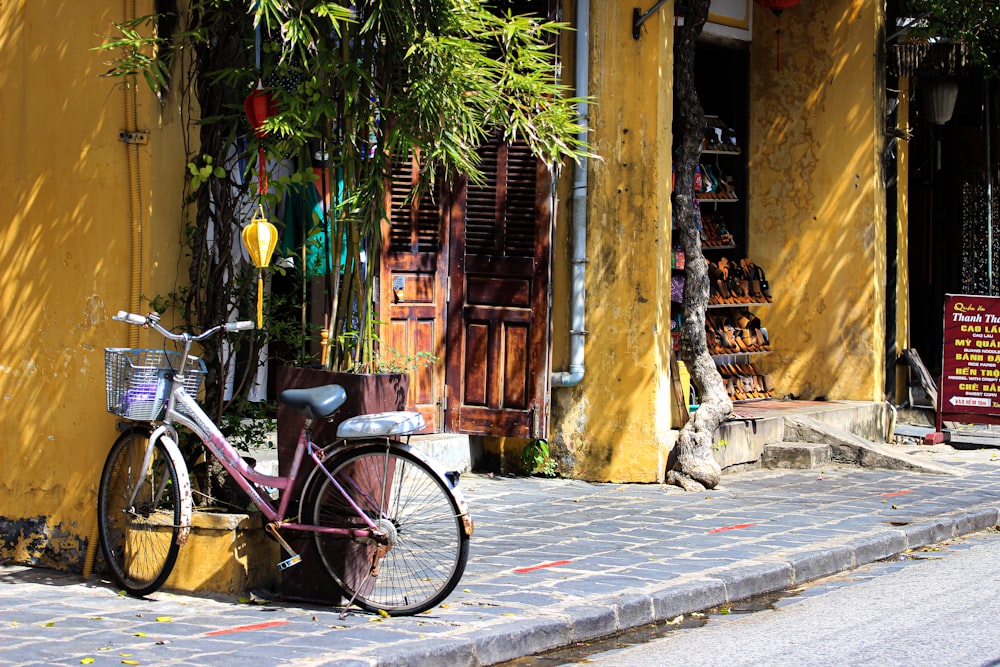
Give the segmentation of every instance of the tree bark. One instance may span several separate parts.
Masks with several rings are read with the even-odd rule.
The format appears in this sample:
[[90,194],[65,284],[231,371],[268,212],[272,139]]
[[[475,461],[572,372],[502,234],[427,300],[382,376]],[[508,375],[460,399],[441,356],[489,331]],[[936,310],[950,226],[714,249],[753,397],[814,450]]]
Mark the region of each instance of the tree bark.
[[667,473],[667,481],[690,491],[714,488],[720,481],[721,469],[713,455],[713,435],[718,427],[732,411],[732,404],[717,368],[708,351],[706,340],[705,318],[709,297],[708,266],[702,251],[694,188],[695,169],[699,163],[705,124],[703,112],[695,84],[695,44],[707,19],[710,0],[689,0],[683,24],[675,33],[674,60],[674,83],[676,139],[679,149],[675,164],[675,183],[673,197],[673,207],[677,230],[685,253],[685,283],[683,297],[683,320],[680,332],[680,357],[689,368],[701,404],[680,432],[675,467]]

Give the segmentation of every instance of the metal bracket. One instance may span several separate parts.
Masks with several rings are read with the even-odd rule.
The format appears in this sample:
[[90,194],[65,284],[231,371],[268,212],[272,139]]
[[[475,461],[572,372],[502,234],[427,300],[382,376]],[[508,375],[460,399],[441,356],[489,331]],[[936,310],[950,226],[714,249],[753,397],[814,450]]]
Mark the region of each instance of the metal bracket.
[[127,144],[148,144],[149,131],[119,131],[119,139]]
[[640,8],[633,8],[633,22],[632,35],[635,40],[639,39],[641,35],[641,25],[667,1],[665,0],[660,0],[648,11],[642,15]]

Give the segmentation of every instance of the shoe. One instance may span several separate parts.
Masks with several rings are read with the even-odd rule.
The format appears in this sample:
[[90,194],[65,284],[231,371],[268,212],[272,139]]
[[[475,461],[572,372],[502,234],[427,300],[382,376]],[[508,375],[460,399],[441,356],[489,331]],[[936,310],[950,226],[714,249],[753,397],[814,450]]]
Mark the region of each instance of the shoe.
[[768,303],[772,303],[773,299],[769,288],[769,284],[763,270],[760,266],[755,266],[755,279],[758,284],[760,292],[766,301]]

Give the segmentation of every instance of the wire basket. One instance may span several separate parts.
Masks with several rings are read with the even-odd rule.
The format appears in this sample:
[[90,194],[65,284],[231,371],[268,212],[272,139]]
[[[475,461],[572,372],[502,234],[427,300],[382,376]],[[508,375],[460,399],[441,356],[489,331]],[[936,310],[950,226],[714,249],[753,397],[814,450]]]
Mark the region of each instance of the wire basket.
[[[170,380],[176,372],[180,362],[181,354],[173,351],[157,349],[105,348],[107,410],[111,413],[124,418],[137,421],[155,421],[161,418],[168,398]],[[206,372],[205,364],[200,358],[189,355],[184,376],[184,389],[192,397],[197,396]]]

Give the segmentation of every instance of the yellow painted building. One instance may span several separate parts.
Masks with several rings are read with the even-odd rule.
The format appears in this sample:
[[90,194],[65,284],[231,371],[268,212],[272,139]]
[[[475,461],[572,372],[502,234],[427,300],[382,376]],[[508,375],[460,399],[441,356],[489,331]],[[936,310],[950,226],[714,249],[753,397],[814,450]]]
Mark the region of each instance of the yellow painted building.
[[[22,0],[0,4],[0,111],[5,149],[0,156],[0,174],[6,195],[0,205],[0,254],[3,264],[0,286],[0,472],[0,559],[80,570],[96,520],[96,494],[103,460],[117,434],[104,399],[104,347],[138,345],[126,326],[109,319],[119,310],[144,310],[150,297],[170,290],[184,273],[178,251],[182,226],[180,193],[184,152],[176,110],[161,106],[142,85],[134,95],[100,76],[108,69],[108,56],[93,49],[111,32],[111,23],[125,20],[121,6],[102,3]],[[151,13],[152,2],[138,2],[138,13]]]
[[[149,298],[172,290],[186,274],[180,250],[185,139],[179,110],[158,102],[144,85],[130,92],[101,77],[109,57],[93,48],[124,18],[120,7],[49,0],[14,0],[0,4],[0,116],[7,149],[0,154],[0,174],[6,195],[0,211],[0,398],[0,560],[80,570],[94,529],[97,485],[104,457],[115,437],[115,420],[105,412],[103,347],[141,344],[126,327],[109,319],[119,309],[143,311]],[[807,0],[778,17],[732,0],[713,8],[719,37],[747,53],[747,80],[733,81],[720,71],[718,85],[747,87],[747,135],[741,138],[747,161],[746,249],[767,272],[775,298],[766,319],[775,352],[762,362],[784,395],[883,401],[886,300],[907,301],[904,281],[895,295],[885,293],[887,228],[886,191],[880,163],[885,127],[882,5],[872,0]],[[634,38],[633,2],[589,0],[588,26],[564,41],[565,76],[572,82],[574,40],[585,34],[589,71],[591,141],[598,158],[588,162],[585,329],[586,374],[575,387],[553,387],[551,442],[567,453],[567,473],[583,479],[641,482],[661,481],[677,434],[671,419],[671,224],[673,1],[652,10]],[[553,367],[557,372],[570,364],[571,206],[568,168],[562,178],[554,244]],[[572,23],[580,0],[563,1],[563,18]],[[777,71],[775,29],[781,21],[781,71]],[[137,1],[136,15],[152,13],[152,1]],[[905,340],[905,307],[902,318],[896,339]]]

